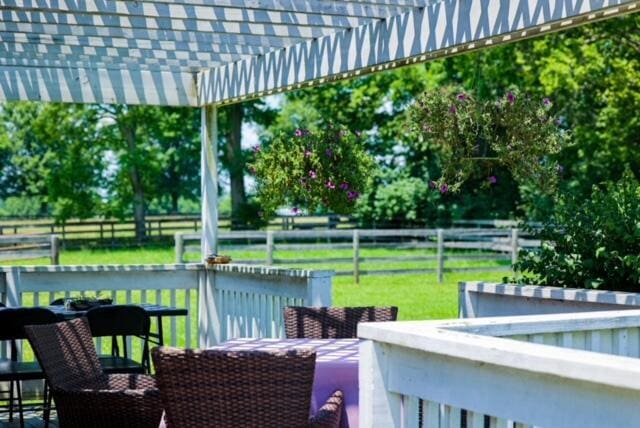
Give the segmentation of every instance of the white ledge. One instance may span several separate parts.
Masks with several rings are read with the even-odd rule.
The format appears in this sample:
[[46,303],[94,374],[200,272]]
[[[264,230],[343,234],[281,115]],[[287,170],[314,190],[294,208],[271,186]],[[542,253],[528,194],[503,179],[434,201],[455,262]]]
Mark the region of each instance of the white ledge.
[[22,272],[101,272],[124,271],[171,271],[202,270],[204,266],[200,263],[190,263],[186,264],[151,264],[129,265],[120,264],[102,265],[42,265],[36,266],[32,265],[28,266],[0,266],[0,272],[9,272],[15,270]]
[[636,293],[602,290],[593,290],[555,287],[530,285],[522,285],[503,283],[471,282],[459,282],[459,290],[462,292],[470,292],[533,298],[563,300],[571,300],[596,303],[631,305],[640,305],[640,293]]
[[295,277],[310,278],[331,277],[335,275],[335,271],[328,270],[289,269],[289,268],[256,265],[239,264],[232,263],[230,264],[222,264],[208,265],[206,269],[218,272],[248,274],[266,276],[276,276]]

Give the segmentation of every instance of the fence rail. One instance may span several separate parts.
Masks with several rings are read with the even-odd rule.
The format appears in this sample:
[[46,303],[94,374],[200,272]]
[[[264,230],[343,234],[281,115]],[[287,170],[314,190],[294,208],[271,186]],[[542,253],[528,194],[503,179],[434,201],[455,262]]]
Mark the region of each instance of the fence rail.
[[51,265],[59,265],[59,257],[60,243],[58,235],[13,235],[9,236],[0,236],[0,261],[35,259],[49,257]]
[[[58,223],[47,219],[42,220],[0,221],[0,236],[28,235],[37,234],[58,234],[62,242],[66,245],[88,241],[97,242],[103,245],[114,245],[121,241],[134,239],[135,233],[135,224],[133,220],[124,221],[111,219],[99,220],[77,220]],[[148,240],[171,239],[176,232],[198,231],[201,226],[201,217],[194,215],[182,215],[180,216],[148,216],[145,221],[145,235]],[[349,217],[333,216],[281,216],[273,219],[268,223],[268,228],[277,228],[283,230],[300,230],[322,228],[352,228],[356,226]],[[220,217],[218,226],[223,230],[231,230],[231,219],[227,217]]]
[[[447,268],[445,261],[509,261],[515,263],[520,249],[540,246],[538,241],[530,239],[518,229],[410,229],[384,230],[372,229],[292,231],[245,231],[221,232],[219,236],[220,252],[238,250],[264,252],[264,259],[243,259],[242,263],[251,263],[271,265],[306,265],[336,263],[352,263],[352,270],[340,270],[335,273],[340,276],[352,275],[357,284],[361,275],[381,275],[415,273],[436,273],[440,282],[444,282],[444,273],[449,272],[472,271],[480,269],[475,267],[457,268]],[[200,254],[200,233],[176,233],[175,238],[176,263],[183,263],[188,255]],[[361,255],[361,250],[371,248],[404,249],[408,250],[423,249],[436,249],[436,256],[407,256],[369,257]],[[436,268],[372,269],[363,269],[361,265],[368,262],[435,262]],[[353,257],[304,257],[304,250],[345,250],[352,249]],[[276,258],[277,251],[299,251],[301,256],[297,258]],[[476,254],[463,254],[452,252],[448,254],[446,250],[478,250],[484,252]],[[481,270],[509,270],[510,266],[496,266],[494,267],[482,267]]]

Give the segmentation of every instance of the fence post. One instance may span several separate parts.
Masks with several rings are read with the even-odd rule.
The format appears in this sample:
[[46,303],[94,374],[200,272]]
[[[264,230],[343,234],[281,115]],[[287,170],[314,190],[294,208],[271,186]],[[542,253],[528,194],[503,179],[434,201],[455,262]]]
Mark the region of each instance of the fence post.
[[444,233],[443,229],[437,229],[437,269],[438,283],[443,283],[444,267]]
[[360,272],[360,263],[359,248],[360,250],[359,230],[354,228],[353,233],[353,248],[354,270],[354,279],[356,284],[359,284]]
[[266,264],[270,266],[271,265],[273,264],[274,260],[273,256],[274,248],[274,232],[270,230],[268,230],[266,236],[266,251],[267,257]]
[[52,265],[59,265],[59,254],[60,246],[59,237],[56,235],[51,235],[50,240],[51,251],[50,260]]
[[184,238],[182,233],[178,232],[174,234],[175,255],[176,259],[176,263],[179,264],[184,263]]
[[519,245],[519,232],[517,228],[513,228],[512,230],[511,228],[511,260],[512,266],[516,263],[518,259]]

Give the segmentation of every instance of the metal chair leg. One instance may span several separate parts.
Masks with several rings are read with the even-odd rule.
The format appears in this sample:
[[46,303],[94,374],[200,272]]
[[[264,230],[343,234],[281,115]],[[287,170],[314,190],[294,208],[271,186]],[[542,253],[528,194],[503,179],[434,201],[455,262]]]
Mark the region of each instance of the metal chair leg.
[[22,401],[21,388],[20,381],[16,381],[16,389],[18,401],[19,414],[20,422],[20,428],[24,428],[24,418]]
[[44,412],[43,416],[44,422],[44,428],[48,428],[50,420],[50,415],[52,400],[52,395],[49,389],[48,382],[44,381]]
[[10,381],[9,400],[9,421],[12,422],[13,420],[13,406],[14,398],[13,394],[14,382],[13,380]]

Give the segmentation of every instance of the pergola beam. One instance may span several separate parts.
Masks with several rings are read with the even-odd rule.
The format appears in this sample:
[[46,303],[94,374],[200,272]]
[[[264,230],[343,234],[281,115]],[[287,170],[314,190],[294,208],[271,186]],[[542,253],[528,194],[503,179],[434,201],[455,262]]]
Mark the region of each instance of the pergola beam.
[[387,69],[471,50],[510,42],[604,18],[638,11],[638,0],[516,0],[458,0],[439,2],[399,15],[296,45],[199,73],[198,78],[199,100],[200,104],[237,102],[247,98],[256,97],[332,80],[343,79],[374,71]]
[[5,66],[0,66],[0,101],[27,100],[80,103],[115,103],[156,105],[197,106],[196,89],[193,73],[154,72],[145,70],[100,70],[53,68],[40,68]]

